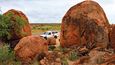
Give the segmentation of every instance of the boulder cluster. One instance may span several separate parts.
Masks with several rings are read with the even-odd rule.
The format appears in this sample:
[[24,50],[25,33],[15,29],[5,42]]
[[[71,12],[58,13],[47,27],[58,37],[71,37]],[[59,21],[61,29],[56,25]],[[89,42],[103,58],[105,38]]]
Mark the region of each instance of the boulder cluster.
[[[60,36],[60,44],[57,44],[64,48],[73,48],[80,52],[81,56],[75,63],[71,64],[72,65],[115,65],[115,53],[114,55],[115,49],[115,25],[110,25],[107,18],[105,13],[102,7],[97,3],[93,1],[91,1],[87,0],[89,1],[84,1],[82,2],[77,4],[69,9],[65,15],[62,20]],[[11,42],[11,47],[13,47],[15,52],[16,57],[22,61],[22,65],[29,65],[32,60],[37,56],[39,57],[40,56],[39,60],[41,60],[42,56],[48,55],[48,45],[56,45],[56,40],[53,38],[45,39],[39,36],[35,36],[31,35],[31,30],[28,19],[27,18],[21,11],[17,11],[17,10],[12,9],[7,12],[3,14],[6,15],[10,14],[8,13],[13,13],[13,15],[11,18],[12,21],[17,22],[15,17],[18,16],[24,19],[25,23],[26,23],[23,28],[22,28],[20,33],[16,33],[17,26],[16,28],[15,26],[11,32],[12,36],[10,40]],[[45,64],[43,63],[46,61],[42,60],[40,65],[47,65],[47,63]],[[26,33],[26,35],[21,34],[22,32]],[[51,55],[54,59],[53,53]],[[60,63],[56,65],[61,65],[61,63]],[[56,60],[57,61],[59,58]],[[61,56],[60,54],[59,56]],[[46,58],[45,60],[47,60]]]

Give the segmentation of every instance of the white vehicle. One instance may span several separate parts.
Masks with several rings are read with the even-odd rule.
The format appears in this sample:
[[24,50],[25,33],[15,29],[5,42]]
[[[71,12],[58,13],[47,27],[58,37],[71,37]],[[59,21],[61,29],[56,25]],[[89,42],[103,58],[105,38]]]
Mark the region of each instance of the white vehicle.
[[59,32],[55,31],[48,31],[46,32],[45,32],[41,35],[39,36],[46,38],[46,39],[52,37],[57,38],[59,36]]

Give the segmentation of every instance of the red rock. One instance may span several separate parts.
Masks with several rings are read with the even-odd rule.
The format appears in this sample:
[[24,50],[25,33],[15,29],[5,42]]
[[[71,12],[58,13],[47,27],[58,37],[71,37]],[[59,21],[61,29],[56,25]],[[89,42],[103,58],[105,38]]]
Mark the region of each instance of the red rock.
[[35,57],[41,55],[39,54],[43,53],[47,54],[48,52],[48,43],[44,38],[37,36],[28,36],[23,38],[19,41],[19,42],[14,49],[16,57],[20,60],[23,62],[21,63],[28,63],[32,61]]
[[61,28],[60,42],[62,47],[66,47],[75,46],[73,45],[77,46],[81,46],[85,45],[89,48],[92,49],[90,48],[97,47],[106,48],[109,41],[108,38],[109,27],[109,23],[105,14],[103,10],[99,4],[93,1],[84,1],[70,8],[68,12],[67,12],[63,18]]
[[106,61],[102,64],[100,65],[115,65],[115,54],[107,57],[109,57],[109,58],[105,60]]
[[100,64],[104,62],[104,57],[106,53],[107,55],[107,52],[104,52],[95,50],[91,50],[89,54],[88,54],[90,57],[89,64]]
[[[17,40],[20,39],[26,36],[29,36],[29,35],[33,34],[31,33],[31,28],[30,27],[28,19],[26,16],[23,12],[17,10],[12,9],[3,14],[2,14],[6,16],[10,14],[13,14],[10,16],[11,18],[10,18],[13,21],[14,21],[13,23],[10,20],[9,23],[16,24],[17,21],[16,21],[16,17],[20,17],[22,20],[24,20],[24,26],[22,27],[22,29],[19,30],[20,32],[17,33],[17,28],[18,28],[15,24],[14,27],[12,26],[13,27],[11,32],[12,35],[11,35],[11,39],[10,40]],[[15,23],[14,22],[15,22]]]
[[56,39],[53,37],[49,38],[47,38],[47,40],[49,44],[47,45],[56,45]]
[[110,39],[111,45],[115,52],[115,24],[114,26],[113,24],[112,29],[110,33]]
[[62,65],[61,62],[61,56],[60,52],[54,52],[56,51],[52,52],[49,52],[47,56],[45,57],[43,57],[45,58],[40,61],[40,65]]
[[114,65],[115,63],[115,55],[113,54],[112,56],[110,53],[102,51],[92,50],[91,50],[89,54],[87,55],[89,56],[84,56],[79,58],[75,63],[72,64],[75,65],[110,65],[108,64],[112,65],[113,64]]
[[112,29],[115,25],[115,24],[111,24],[110,26]]
[[71,65],[85,65],[83,64],[89,62],[90,57],[88,56],[84,56],[79,59],[74,63]]
[[54,37],[51,37],[46,39],[48,41],[48,45],[54,45],[55,47],[59,47],[60,45],[60,38],[59,37],[55,38]]

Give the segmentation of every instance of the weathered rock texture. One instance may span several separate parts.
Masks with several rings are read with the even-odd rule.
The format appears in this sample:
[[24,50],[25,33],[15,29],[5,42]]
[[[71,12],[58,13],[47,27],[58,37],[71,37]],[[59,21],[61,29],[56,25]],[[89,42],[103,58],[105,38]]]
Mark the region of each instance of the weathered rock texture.
[[103,10],[99,4],[93,1],[84,1],[70,8],[68,12],[67,12],[63,18],[61,28],[61,35],[60,40],[62,48],[63,47],[69,47],[74,45],[75,47],[75,45],[78,46],[86,45],[88,49],[89,47],[90,49],[94,47],[97,47],[106,48],[108,43],[108,35],[109,29],[108,31],[109,25],[109,23]]
[[108,57],[103,64],[100,65],[115,65],[115,53],[114,55],[108,56]]
[[111,24],[110,26],[112,29],[115,25],[115,24]]
[[36,36],[29,36],[22,38],[19,42],[14,49],[16,57],[23,62],[22,63],[22,64],[26,64],[29,65],[30,62],[36,57],[42,54],[44,55],[44,53],[47,54],[48,52],[48,43],[44,38]]
[[63,55],[59,54],[59,52],[51,52],[45,57],[43,57],[45,58],[40,61],[40,65],[64,65],[60,63],[62,62],[61,61],[60,56],[61,56]]
[[56,45],[56,39],[53,37],[49,38],[47,38],[47,40],[49,44],[47,45]]
[[111,45],[115,52],[115,24],[114,26],[113,24],[112,29],[110,33],[110,39]]
[[[24,25],[20,31],[18,34],[16,30],[17,30],[17,28],[15,24],[14,27],[13,27],[11,32],[12,36],[11,35],[11,40],[15,40],[20,39],[26,36],[31,35],[31,30],[28,19],[25,15],[25,14],[20,11],[12,9],[3,14],[6,16],[10,14],[11,14],[11,17],[10,17],[12,21],[8,21],[10,22],[8,23],[16,24],[17,20],[16,22],[16,17],[20,17],[23,21],[24,19]],[[13,20],[13,23],[12,22]]]
[[53,37],[49,37],[51,38],[47,38],[48,44],[49,45],[54,45],[56,47],[60,46],[60,38],[59,37],[55,38]]
[[75,65],[115,65],[115,55],[113,54],[111,54],[107,52],[102,51],[92,50],[88,55],[90,56],[84,56],[79,59],[74,63],[72,64]]

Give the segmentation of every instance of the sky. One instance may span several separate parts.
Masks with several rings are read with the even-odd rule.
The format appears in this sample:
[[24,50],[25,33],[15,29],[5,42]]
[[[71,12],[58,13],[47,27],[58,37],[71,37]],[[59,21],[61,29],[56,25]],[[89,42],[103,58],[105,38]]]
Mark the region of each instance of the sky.
[[[15,9],[23,12],[28,18],[31,24],[32,23],[61,23],[61,21],[63,17],[70,7],[71,7],[78,3],[82,1],[85,1],[83,0],[0,0],[0,7],[1,11],[0,12],[3,13],[11,9]],[[113,23],[115,24],[114,18],[115,16],[115,0],[95,0],[93,1],[97,1],[103,8],[110,23],[113,24]]]

